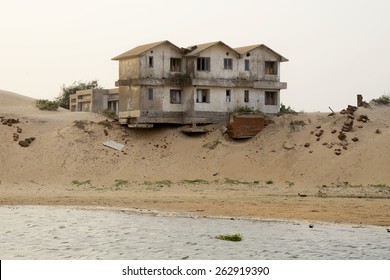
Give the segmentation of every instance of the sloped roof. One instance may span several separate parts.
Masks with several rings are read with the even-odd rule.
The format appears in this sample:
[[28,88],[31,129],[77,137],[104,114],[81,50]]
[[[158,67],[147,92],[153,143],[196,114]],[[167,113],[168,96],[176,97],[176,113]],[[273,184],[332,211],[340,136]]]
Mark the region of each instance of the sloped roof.
[[138,46],[132,49],[113,58],[111,59],[114,60],[120,60],[133,57],[138,56],[160,45],[165,44],[169,44],[180,51],[182,51],[181,49],[167,40],[163,41],[161,41]]
[[224,46],[235,53],[235,54],[239,55],[239,53],[235,50],[221,41],[218,41],[214,42],[207,43],[191,46],[187,48],[186,49],[190,51],[186,56],[196,56],[201,52],[215,45],[220,44]]
[[248,52],[249,52],[254,49],[260,47],[260,48],[264,48],[270,51],[276,55],[280,57],[280,61],[283,62],[287,62],[288,60],[288,59],[279,54],[270,48],[263,44],[258,44],[256,45],[245,46],[243,47],[234,48],[235,51],[242,55]]

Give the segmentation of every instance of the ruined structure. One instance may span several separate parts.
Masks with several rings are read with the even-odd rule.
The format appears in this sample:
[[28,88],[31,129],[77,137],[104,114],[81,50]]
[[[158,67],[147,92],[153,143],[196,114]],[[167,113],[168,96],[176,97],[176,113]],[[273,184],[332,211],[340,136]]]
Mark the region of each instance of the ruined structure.
[[69,99],[70,111],[75,112],[89,111],[99,113],[107,109],[118,115],[119,109],[119,104],[118,87],[113,89],[89,89],[76,91],[76,93],[69,95]]
[[230,113],[241,107],[246,107],[266,113],[278,113],[280,103],[280,89],[287,89],[287,84],[280,81],[280,63],[288,60],[263,44],[237,48],[232,48],[221,41],[192,46],[187,48],[180,48],[168,41],[163,41],[139,46],[113,58],[113,60],[119,61],[119,80],[115,83],[119,88],[119,119],[122,124],[126,124],[130,127],[151,127],[157,123],[194,124],[203,123],[214,123],[225,121]]

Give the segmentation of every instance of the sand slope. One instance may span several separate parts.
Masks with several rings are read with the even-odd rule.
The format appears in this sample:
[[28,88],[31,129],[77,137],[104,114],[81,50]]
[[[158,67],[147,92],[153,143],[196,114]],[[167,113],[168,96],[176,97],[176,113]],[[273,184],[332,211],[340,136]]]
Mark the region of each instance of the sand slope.
[[[197,179],[212,180],[228,178],[242,180],[271,180],[278,183],[288,181],[301,184],[309,187],[317,185],[347,182],[351,184],[390,184],[389,161],[390,156],[389,139],[390,107],[377,107],[373,109],[360,108],[354,115],[366,114],[371,120],[367,123],[355,122],[353,130],[347,133],[348,149],[343,151],[340,156],[335,155],[334,150],[340,147],[337,135],[330,132],[334,129],[340,130],[346,118],[344,115],[329,116],[325,114],[314,114],[286,115],[274,118],[275,123],[270,125],[253,139],[238,141],[231,140],[222,134],[218,126],[214,126],[212,132],[202,136],[192,137],[182,134],[179,128],[159,128],[151,130],[129,130],[116,126],[107,129],[109,136],[104,135],[104,126],[96,123],[106,118],[92,113],[72,113],[65,110],[58,112],[47,112],[36,109],[33,99],[12,93],[1,91],[0,96],[0,115],[4,117],[18,117],[21,122],[17,125],[23,129],[21,137],[36,137],[36,141],[28,148],[21,148],[12,138],[15,127],[0,126],[1,144],[0,142],[2,168],[0,172],[0,177],[3,182],[45,181],[68,182],[74,179],[91,179],[104,182],[116,179],[124,179],[132,181]],[[113,140],[127,145],[122,153],[102,146],[102,141]],[[325,131],[318,142],[314,134],[321,129]],[[81,125],[75,126],[75,120],[79,120]],[[350,141],[354,137],[359,138],[357,142]],[[304,143],[309,143],[310,147],[304,147]],[[378,128],[382,133],[375,133]]]
[[[63,109],[56,112],[41,111],[36,108],[33,99],[12,93],[0,91],[0,118],[19,118],[20,123],[9,126],[0,124],[0,204],[45,204],[104,205],[172,210],[197,211],[209,215],[231,215],[273,218],[294,218],[390,225],[390,207],[388,203],[390,196],[390,146],[390,107],[359,108],[354,116],[367,115],[370,121],[365,123],[355,121],[352,131],[347,133],[347,150],[343,149],[337,136],[347,116],[337,113],[334,117],[324,113],[288,115],[273,118],[274,123],[268,126],[254,138],[247,140],[235,141],[222,134],[220,127],[224,124],[210,126],[211,131],[205,135],[193,137],[182,134],[179,127],[164,127],[142,130],[130,130],[115,124],[105,128],[105,117],[92,113],[73,113]],[[20,147],[12,137],[18,127],[22,128],[19,138],[36,137],[35,141],[27,148]],[[103,141],[113,140],[126,145],[121,152],[102,146]],[[210,184],[183,184],[181,180],[201,179]],[[90,184],[77,186],[71,183],[75,180],[80,182],[90,180]],[[116,186],[117,179],[129,182],[124,186]],[[169,186],[155,181],[169,180],[174,183]],[[239,180],[240,184],[226,183],[226,179]],[[323,133],[318,142],[315,134],[322,129]],[[383,184],[388,186],[367,187],[370,184]],[[335,155],[335,149],[341,149],[341,155]],[[350,201],[340,198],[356,197]],[[305,194],[304,199],[297,194]],[[358,141],[351,141],[356,136]],[[335,129],[337,133],[330,133]]]

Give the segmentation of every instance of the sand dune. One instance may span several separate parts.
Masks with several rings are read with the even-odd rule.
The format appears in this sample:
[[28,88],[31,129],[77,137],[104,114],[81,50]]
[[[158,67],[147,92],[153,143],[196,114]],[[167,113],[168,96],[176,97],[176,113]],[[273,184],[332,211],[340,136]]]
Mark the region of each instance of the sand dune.
[[[0,125],[0,185],[1,203],[28,203],[27,192],[31,197],[31,204],[44,203],[55,204],[56,199],[63,204],[104,204],[102,200],[110,201],[109,205],[144,206],[151,208],[149,204],[143,205],[140,201],[149,197],[157,200],[158,208],[189,210],[177,201],[190,201],[199,204],[202,200],[192,201],[199,193],[207,192],[204,196],[211,214],[228,214],[227,206],[218,207],[210,202],[214,199],[228,202],[227,197],[242,196],[243,200],[253,196],[296,196],[298,192],[317,198],[321,194],[328,196],[361,196],[390,197],[390,188],[367,187],[359,189],[350,185],[390,184],[389,144],[390,136],[390,107],[359,108],[354,116],[367,115],[370,121],[364,123],[355,121],[352,131],[346,133],[348,145],[344,150],[337,135],[347,117],[338,113],[334,116],[323,113],[275,116],[272,123],[255,137],[249,140],[235,141],[222,134],[220,127],[224,124],[211,126],[211,131],[205,135],[193,137],[182,134],[179,127],[162,127],[149,130],[130,130],[115,124],[110,127],[104,127],[105,117],[92,113],[73,113],[62,109],[57,112],[40,111],[35,106],[35,100],[10,92],[0,91],[0,118],[19,118],[20,122],[12,126]],[[35,137],[35,141],[27,148],[20,147],[13,137],[17,126],[21,128],[20,138]],[[103,146],[103,141],[113,140],[126,145],[122,153]],[[131,187],[144,194],[137,202],[119,203],[124,196],[134,196]],[[127,181],[127,192],[111,193],[117,179]],[[256,206],[241,215],[253,215],[273,217],[271,209],[256,214]],[[173,181],[166,193],[159,191],[156,181]],[[188,186],[180,181],[202,179],[204,185]],[[80,182],[89,180],[91,184],[77,189],[71,182],[75,180]],[[226,178],[241,181],[239,185],[226,184]],[[377,218],[383,222],[390,224],[389,216]],[[279,212],[285,214],[276,216],[292,218],[280,207]],[[323,133],[318,142],[315,134],[322,129]],[[174,206],[168,207],[164,201],[169,198]],[[303,218],[312,217],[313,213],[295,216]],[[157,188],[155,193],[144,192],[148,188]],[[335,155],[335,149],[341,149],[341,155]],[[73,197],[66,201],[65,196]],[[358,141],[351,141],[356,136]],[[88,198],[81,193],[88,194]],[[104,132],[106,128],[108,137]]]

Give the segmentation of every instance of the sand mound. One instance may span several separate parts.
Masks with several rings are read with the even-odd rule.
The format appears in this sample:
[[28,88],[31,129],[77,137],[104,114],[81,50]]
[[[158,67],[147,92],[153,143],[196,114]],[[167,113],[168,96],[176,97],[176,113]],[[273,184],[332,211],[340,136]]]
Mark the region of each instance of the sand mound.
[[[220,126],[213,126],[211,132],[202,136],[193,137],[182,134],[177,127],[163,127],[150,130],[130,130],[115,124],[105,127],[105,123],[99,123],[104,117],[91,113],[72,113],[65,110],[57,112],[48,112],[36,110],[33,99],[12,93],[0,91],[0,117],[19,116],[20,122],[17,126],[21,128],[20,139],[35,136],[36,140],[27,148],[22,148],[12,138],[17,128],[0,125],[2,167],[0,171],[0,180],[10,183],[17,182],[54,182],[58,184],[68,184],[73,180],[92,180],[102,185],[120,179],[136,182],[163,180],[170,180],[174,182],[187,179],[201,179],[209,181],[223,181],[227,178],[244,181],[272,181],[274,185],[279,184],[285,185],[293,183],[303,188],[332,184],[390,184],[390,177],[388,159],[390,155],[388,145],[390,137],[390,108],[381,106],[368,109],[360,108],[354,116],[367,115],[369,121],[364,123],[354,120],[353,130],[347,133],[344,142],[337,138],[347,117],[338,113],[334,117],[323,114],[309,114],[285,115],[273,118],[274,123],[268,126],[255,137],[249,140],[234,141],[221,133]],[[103,146],[102,142],[112,140],[126,145],[122,153]]]

